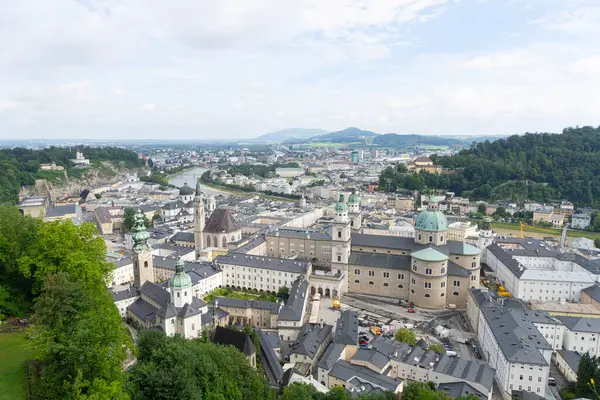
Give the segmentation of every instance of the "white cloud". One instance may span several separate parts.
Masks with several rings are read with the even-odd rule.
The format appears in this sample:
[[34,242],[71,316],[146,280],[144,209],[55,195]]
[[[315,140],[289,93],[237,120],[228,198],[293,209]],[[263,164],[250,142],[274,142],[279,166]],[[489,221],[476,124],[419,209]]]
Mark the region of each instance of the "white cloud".
[[[4,3],[0,17],[0,90],[0,139],[6,131],[35,136],[81,136],[82,129],[92,137],[122,137],[134,128],[151,136],[196,137],[204,133],[219,137],[248,136],[293,125],[337,129],[354,126],[389,132],[457,133],[516,132],[527,130],[559,130],[565,125],[597,123],[600,115],[596,93],[600,92],[600,73],[597,42],[600,37],[600,13],[592,0],[561,1],[547,0],[558,6],[538,8],[533,0],[525,8],[518,2],[427,0],[254,0],[180,0],[172,3],[159,0],[87,0],[86,5],[75,1],[51,0],[22,0]],[[506,41],[477,41],[477,33],[467,41],[460,34],[475,16],[469,12],[477,7],[505,7],[512,12],[531,8],[533,23],[516,26],[489,26],[487,30],[505,34]],[[443,19],[460,8],[460,19]]]

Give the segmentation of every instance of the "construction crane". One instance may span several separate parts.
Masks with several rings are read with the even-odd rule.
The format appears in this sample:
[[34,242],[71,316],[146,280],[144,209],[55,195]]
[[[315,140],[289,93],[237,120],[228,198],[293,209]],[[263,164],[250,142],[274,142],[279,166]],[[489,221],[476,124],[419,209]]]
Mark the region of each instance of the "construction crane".
[[[557,235],[558,234],[556,230],[546,229],[524,224],[523,223],[522,221],[519,221],[520,229],[520,233],[519,237],[524,239],[524,232],[523,228],[526,227],[539,231],[549,233],[553,235]],[[567,243],[567,230],[566,225],[561,232],[560,245],[561,247],[565,247]]]

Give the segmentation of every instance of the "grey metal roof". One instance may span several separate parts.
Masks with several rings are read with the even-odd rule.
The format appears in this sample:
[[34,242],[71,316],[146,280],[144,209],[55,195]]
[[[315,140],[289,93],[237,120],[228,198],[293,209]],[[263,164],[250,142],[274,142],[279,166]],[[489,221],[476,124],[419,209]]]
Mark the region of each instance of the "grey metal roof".
[[528,320],[521,310],[497,308],[482,308],[480,309],[494,336],[495,340],[498,344],[506,359],[511,362],[516,362],[528,364],[549,365],[539,351],[542,350],[552,350],[552,348],[530,320]]
[[[213,323],[213,308],[209,308],[208,312],[202,314],[201,317],[201,322],[202,326]],[[229,315],[229,313],[219,308],[218,307],[215,311],[214,309],[214,315],[217,319],[221,319]]]
[[279,227],[267,233],[266,232],[266,236],[271,237],[301,238],[307,238],[319,240],[330,240],[331,236],[326,230],[322,230],[311,228],[299,229],[301,228],[295,228]]
[[559,320],[571,331],[581,332],[596,333],[600,333],[600,320],[596,318],[573,317],[571,316],[558,316],[555,318]]
[[463,268],[459,265],[450,260],[448,262],[448,275],[453,276],[470,276],[471,272]]
[[288,299],[284,307],[280,310],[279,317],[279,321],[300,321],[304,310],[305,301],[308,294],[308,289],[309,285],[308,282],[302,275],[300,278],[295,280],[291,287]]
[[385,356],[385,355],[374,349],[359,349],[352,358],[351,360],[368,362],[382,371],[389,362],[389,358]]
[[472,387],[469,383],[465,382],[453,382],[451,383],[440,383],[437,390],[445,393],[452,398],[455,398],[461,396],[465,397],[470,395],[481,400],[487,400],[488,396],[482,393],[476,389]]
[[512,297],[508,298],[499,298],[495,292],[484,289],[470,289],[469,294],[474,300],[478,304],[479,308],[484,307],[500,307],[507,308],[524,309],[528,309],[527,303],[520,299]]
[[380,235],[371,235],[355,233],[351,233],[351,240],[352,246],[360,246],[382,248],[386,248],[404,250],[411,251],[414,242],[413,238],[396,237]]
[[156,314],[160,311],[147,302],[140,298],[133,303],[128,306],[128,310],[130,311],[139,318],[145,321],[147,320],[155,323],[156,319]]
[[139,296],[138,290],[129,288],[127,289],[116,292],[112,290],[110,291],[113,298],[113,301],[116,302],[136,297],[140,297]]
[[557,351],[560,356],[562,357],[572,370],[576,373],[578,372],[579,364],[582,358],[581,354],[575,351],[561,349]]
[[194,243],[194,233],[192,232],[186,232],[180,231],[171,237],[171,240],[177,242],[183,242]]
[[147,280],[140,289],[140,293],[148,297],[163,307],[165,307],[170,301],[170,293],[161,287],[154,283]]
[[446,355],[442,355],[434,368],[436,372],[445,374],[467,382],[477,383],[491,391],[493,384],[495,370],[485,363],[482,363],[475,361],[466,360],[459,357],[450,357]]
[[371,392],[376,390],[395,391],[404,380],[399,379],[397,380],[382,374],[380,374],[363,366],[355,365],[343,360],[339,360],[329,372],[329,375],[341,380],[351,383],[355,389],[361,390],[360,387],[365,386],[365,392]]
[[274,302],[270,302],[258,300],[242,300],[238,299],[221,297],[217,297],[211,301],[211,305],[218,301],[218,307],[232,307],[244,309],[256,309],[269,310],[273,314],[278,314],[280,309],[280,304]]
[[333,326],[326,324],[321,325],[319,324],[312,324],[308,323],[303,325],[295,344],[291,346],[290,354],[300,354],[305,355],[311,358],[314,358],[319,347],[330,337]]
[[47,218],[48,217],[61,217],[70,214],[75,214],[76,212],[77,206],[74,202],[73,204],[69,204],[57,206],[52,208],[49,208],[46,213]]
[[278,349],[281,347],[281,343],[280,338],[276,331],[262,331],[262,332],[269,343],[269,346],[273,348],[274,349]]
[[264,235],[260,235],[260,236],[250,241],[246,244],[234,250],[233,251],[233,252],[246,254],[247,253],[251,250],[262,244],[266,241]]
[[160,310],[158,314],[163,318],[172,318],[177,316],[178,312],[174,305],[169,302],[162,310]]
[[235,347],[246,356],[249,356],[256,352],[256,348],[248,334],[244,332],[233,329],[227,328],[228,327],[217,326],[213,338],[213,342],[217,344],[226,345],[231,345]]
[[347,310],[342,312],[341,312],[340,316],[337,321],[334,342],[343,344],[348,345],[357,345],[358,341],[358,313],[355,311]]
[[588,295],[593,299],[598,302],[600,302],[600,285],[596,284],[593,285],[582,290],[582,292],[586,293]]
[[306,273],[310,264],[309,262],[278,258],[239,254],[233,253],[228,255],[221,255],[216,257],[215,262],[218,264],[224,264],[248,267],[263,269],[267,269],[300,274]]
[[335,363],[341,358],[341,355],[344,350],[346,346],[345,344],[331,342],[323,354],[318,364],[318,367],[328,371],[332,368]]
[[201,313],[201,311],[195,308],[191,305],[187,303],[181,308],[181,309],[178,314],[179,317],[184,319]]
[[353,265],[380,268],[388,268],[404,270],[410,270],[411,264],[411,257],[407,255],[397,255],[377,253],[370,253],[353,251],[350,256],[349,265]]
[[268,368],[276,381],[282,380],[284,372],[280,363],[274,351],[271,340],[268,334],[260,329],[256,329],[255,331],[257,334],[260,343],[260,347],[261,351],[264,356]]

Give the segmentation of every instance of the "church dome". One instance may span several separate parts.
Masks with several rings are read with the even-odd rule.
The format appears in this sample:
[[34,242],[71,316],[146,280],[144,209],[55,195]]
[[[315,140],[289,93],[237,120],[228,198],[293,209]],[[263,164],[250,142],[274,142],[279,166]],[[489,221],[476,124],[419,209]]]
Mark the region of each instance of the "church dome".
[[354,190],[350,196],[349,195],[348,203],[351,204],[358,204],[359,202],[359,197],[357,196],[355,191]]
[[347,205],[344,200],[344,195],[342,194],[340,194],[339,200],[335,207],[335,212],[338,213],[343,213],[347,212]]
[[427,210],[421,212],[417,217],[415,223],[415,229],[419,230],[430,231],[444,231],[448,230],[448,224],[446,216],[440,211]]
[[184,182],[184,186],[179,189],[179,194],[180,196],[189,195],[194,195],[195,192],[194,192],[193,188],[192,188],[185,183]]
[[175,289],[181,289],[188,288],[192,286],[191,278],[185,271],[184,263],[182,259],[178,259],[176,265],[176,273],[171,277],[170,282],[170,288]]

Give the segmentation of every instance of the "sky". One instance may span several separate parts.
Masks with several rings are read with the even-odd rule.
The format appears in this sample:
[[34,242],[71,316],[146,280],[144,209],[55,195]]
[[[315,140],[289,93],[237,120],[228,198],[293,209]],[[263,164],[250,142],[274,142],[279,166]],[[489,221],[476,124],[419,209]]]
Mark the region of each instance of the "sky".
[[332,131],[354,126],[379,132],[464,135],[469,134],[507,134],[529,132],[559,132],[566,126],[600,125],[600,1],[596,0],[97,0],[19,0],[0,3],[0,138],[183,139],[247,138],[286,128],[319,128]]

